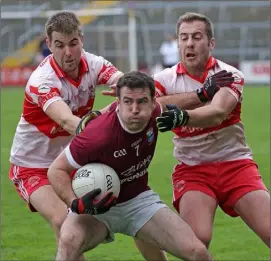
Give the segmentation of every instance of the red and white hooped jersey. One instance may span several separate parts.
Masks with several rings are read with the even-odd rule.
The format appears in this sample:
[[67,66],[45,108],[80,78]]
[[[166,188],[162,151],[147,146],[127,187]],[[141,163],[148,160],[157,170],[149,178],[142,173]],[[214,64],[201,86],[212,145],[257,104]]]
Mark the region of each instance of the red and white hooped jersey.
[[241,159],[252,159],[252,153],[245,140],[244,132],[244,128],[240,118],[241,110],[242,95],[244,83],[244,78],[242,72],[231,66],[210,56],[207,64],[205,73],[203,77],[199,79],[194,77],[189,74],[181,63],[179,63],[172,67],[164,70],[154,75],[156,90],[156,96],[170,95],[180,93],[196,91],[196,89],[201,88],[208,77],[222,70],[226,70],[233,73],[235,80],[231,87],[224,87],[235,97],[238,102],[235,108],[223,122],[218,126],[206,128],[190,127],[185,126],[174,129],[175,135],[173,141],[175,146],[174,151],[174,155],[179,161],[189,165],[194,165],[211,162],[227,161]]
[[16,130],[11,150],[10,162],[18,166],[36,168],[48,168],[52,162],[68,144],[73,136],[64,130],[45,113],[49,105],[58,100],[64,100],[72,111],[74,115],[81,117],[93,108],[96,85],[106,84],[110,85],[122,73],[108,61],[102,57],[83,51],[80,63],[79,80],[75,81],[68,77],[55,61],[52,55],[48,56],[44,60],[31,75],[26,86],[22,115]]

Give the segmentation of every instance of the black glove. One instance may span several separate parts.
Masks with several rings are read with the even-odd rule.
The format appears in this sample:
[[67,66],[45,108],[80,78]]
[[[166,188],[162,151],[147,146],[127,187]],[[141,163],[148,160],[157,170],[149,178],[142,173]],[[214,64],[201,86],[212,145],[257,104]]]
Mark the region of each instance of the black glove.
[[93,191],[89,192],[82,197],[78,199],[74,199],[71,205],[71,208],[72,212],[75,212],[79,214],[88,214],[95,215],[102,214],[108,211],[111,207],[116,205],[117,198],[114,196],[112,192],[108,193],[102,198],[98,200],[95,199],[96,196],[101,193],[101,189],[97,188],[99,189],[94,189]]
[[189,119],[189,115],[188,114],[185,110],[181,110],[175,105],[168,104],[166,107],[168,110],[169,111],[162,112],[160,116],[156,118],[156,121],[158,129],[161,132],[165,132],[173,129],[177,127],[178,126],[183,126],[187,124]]
[[209,77],[208,78],[206,82],[204,84],[202,88],[198,89],[197,90],[197,94],[201,102],[206,102],[212,100],[213,97],[218,90],[222,87],[230,86],[234,81],[234,77],[232,77],[232,73],[225,70],[223,70]]
[[101,112],[99,111],[91,111],[87,113],[87,114],[83,116],[78,125],[75,132],[76,134],[76,135],[80,134],[91,120],[99,116],[100,114],[101,116]]

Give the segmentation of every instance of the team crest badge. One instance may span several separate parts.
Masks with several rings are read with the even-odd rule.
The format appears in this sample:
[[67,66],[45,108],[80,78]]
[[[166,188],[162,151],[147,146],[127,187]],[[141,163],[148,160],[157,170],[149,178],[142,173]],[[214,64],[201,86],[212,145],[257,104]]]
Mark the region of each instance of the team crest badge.
[[39,86],[38,89],[38,93],[42,95],[42,94],[46,94],[50,92],[51,89],[50,89],[49,85],[45,84],[43,84]]
[[150,128],[147,132],[147,139],[149,143],[152,143],[154,139],[154,135],[153,128]]

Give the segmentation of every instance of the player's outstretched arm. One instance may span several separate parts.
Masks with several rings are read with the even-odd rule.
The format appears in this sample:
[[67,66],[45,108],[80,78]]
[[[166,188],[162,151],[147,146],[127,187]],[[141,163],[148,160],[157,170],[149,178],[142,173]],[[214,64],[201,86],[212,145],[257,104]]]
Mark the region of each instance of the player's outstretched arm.
[[[180,108],[185,110],[198,108],[203,106],[206,102],[211,101],[220,88],[221,87],[227,87],[231,85],[234,81],[234,77],[233,77],[231,72],[227,72],[225,69],[209,77],[205,83],[204,83],[202,88],[200,88],[195,92],[182,93],[157,97],[157,101],[161,104],[164,110],[166,110],[166,104],[174,104]],[[159,90],[159,85],[158,88]]]
[[82,117],[75,131],[76,135],[78,135],[84,130],[88,123],[94,119],[102,114],[106,113],[110,108],[112,105],[112,103],[99,110],[95,111],[90,111],[85,115]]
[[73,114],[72,112],[66,103],[62,100],[58,100],[49,105],[45,112],[49,117],[57,123],[66,131],[73,135],[75,134],[75,131],[81,119]]
[[220,125],[227,117],[230,114],[237,104],[238,100],[229,92],[228,88],[221,88],[220,90],[214,97],[210,104],[203,107],[192,110],[188,110],[187,112],[189,116],[189,120],[187,124],[187,126],[199,127],[211,127]]
[[186,93],[181,93],[172,95],[168,95],[159,97],[156,98],[159,103],[164,111],[166,111],[167,110],[166,105],[169,104],[175,104],[183,109],[192,109],[200,107],[204,105],[206,103],[203,103],[200,101],[196,92],[188,92]]
[[197,108],[193,110],[183,110],[176,106],[171,104],[166,106],[168,110],[163,112],[160,116],[156,118],[157,124],[159,131],[163,132],[171,130],[179,126],[183,126],[200,127],[202,128],[216,126],[220,125],[225,118],[229,115],[236,105],[238,101],[227,88],[222,88],[215,96],[211,103],[201,108]]

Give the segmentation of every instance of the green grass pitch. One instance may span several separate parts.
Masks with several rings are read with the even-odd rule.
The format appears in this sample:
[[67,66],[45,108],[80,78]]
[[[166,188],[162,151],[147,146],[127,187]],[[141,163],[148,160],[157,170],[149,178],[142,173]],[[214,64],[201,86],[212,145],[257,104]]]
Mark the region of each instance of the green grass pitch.
[[[1,198],[1,229],[2,233],[1,242],[1,260],[54,260],[56,249],[54,236],[48,224],[36,213],[31,213],[24,202],[20,199],[8,178],[9,161],[9,154],[15,129],[21,113],[23,97],[23,88],[9,88],[2,89],[1,102],[2,113],[1,118]],[[266,87],[255,86],[252,88],[248,87],[244,89],[244,96],[242,117],[245,127],[247,142],[254,152],[254,158],[258,164],[264,181],[269,189],[270,181],[270,88]],[[218,209],[215,221],[213,239],[210,250],[216,260],[269,260],[269,251],[257,236],[238,218],[230,218]],[[170,177],[173,167],[176,162],[172,155],[173,148],[171,133],[160,135],[155,156],[150,168],[150,183],[153,189],[158,192],[166,203],[171,205],[171,198],[172,194]],[[86,255],[88,260],[143,260],[133,243],[132,239],[126,236],[116,235],[116,241],[112,244],[101,245]],[[102,96],[98,89],[95,107],[100,108],[112,101],[112,98]],[[176,258],[169,256],[169,260],[176,260]]]

